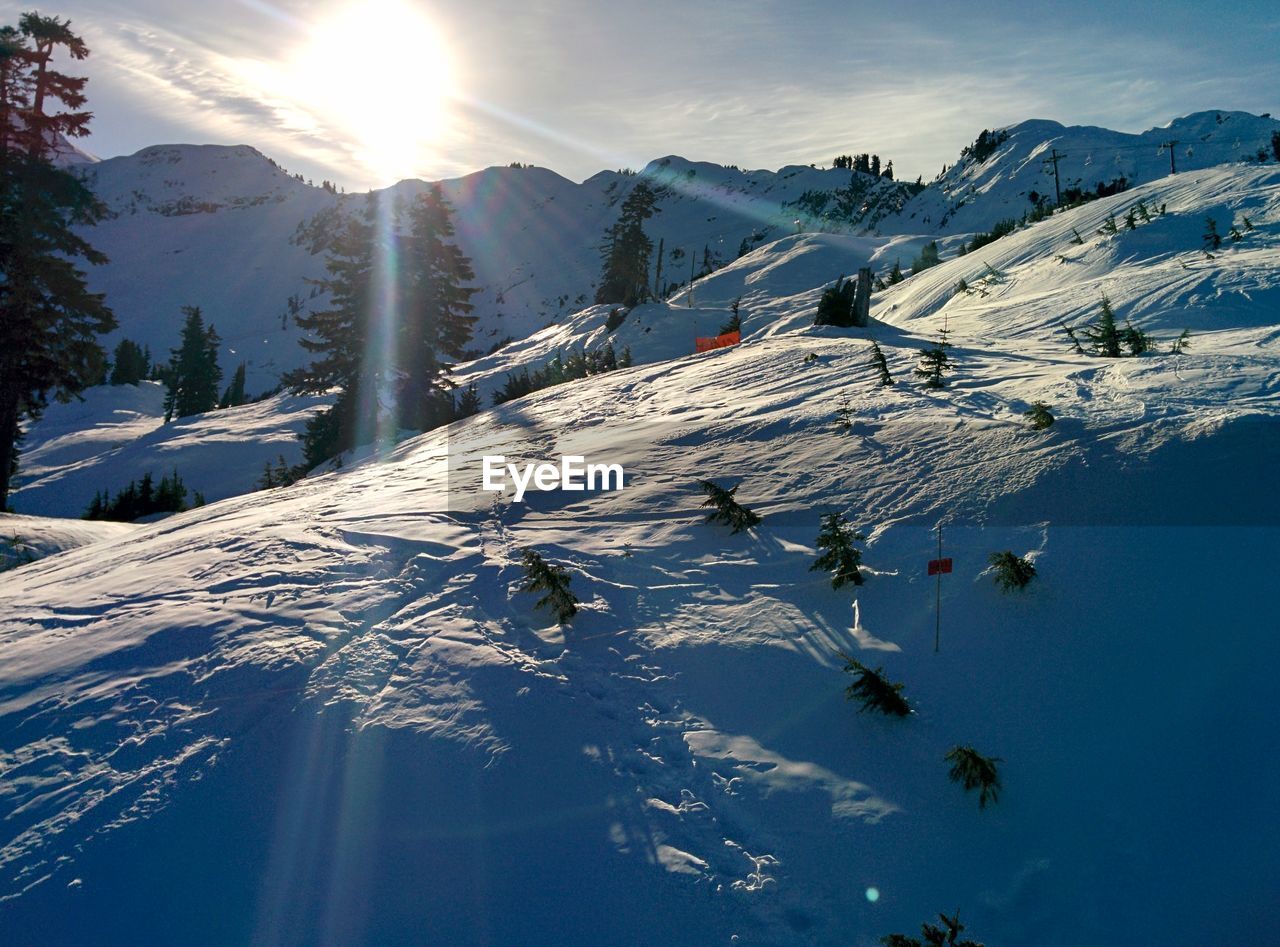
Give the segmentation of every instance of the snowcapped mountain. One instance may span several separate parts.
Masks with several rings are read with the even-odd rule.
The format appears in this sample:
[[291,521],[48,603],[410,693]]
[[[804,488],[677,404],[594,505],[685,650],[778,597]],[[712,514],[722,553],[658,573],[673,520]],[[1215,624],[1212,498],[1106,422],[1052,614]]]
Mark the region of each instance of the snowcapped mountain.
[[[492,391],[508,372],[574,344],[630,346],[635,366],[537,392],[294,486],[229,498],[8,572],[0,580],[0,920],[18,942],[870,944],[956,907],[977,939],[1000,945],[1267,943],[1280,849],[1271,696],[1280,643],[1266,619],[1280,506],[1271,485],[1280,455],[1280,170],[1239,164],[1145,174],[1135,157],[1132,189],[1052,216],[961,257],[943,235],[944,262],[874,295],[870,329],[813,328],[817,297],[836,276],[910,256],[930,234],[789,233],[767,241],[663,304],[636,308],[609,334],[606,309],[566,303],[557,323],[492,354],[459,367],[459,378]],[[545,251],[504,294],[538,310],[553,245],[589,273],[590,251],[629,175],[572,184],[535,169],[495,169],[451,187],[467,249],[479,263],[484,214]],[[665,167],[702,190],[669,194],[650,234],[695,247],[816,187],[828,171],[757,177],[670,162]],[[204,261],[238,227],[337,199],[267,174],[260,204],[232,206],[244,186],[200,181],[215,210],[169,216],[115,193],[116,227],[173,236]],[[478,456],[499,453],[516,463],[577,453],[626,467],[623,491],[531,493],[523,504],[481,489]],[[27,445],[53,476],[108,478],[114,425],[154,425],[141,387],[113,413],[92,409],[93,444],[58,439],[56,424]],[[841,511],[864,533],[865,585],[836,590],[813,565],[820,514]],[[901,721],[860,713],[845,699],[842,651],[902,682],[916,713]],[[1063,329],[1096,321],[1103,297],[1154,345],[1141,359],[1077,353]],[[581,613],[559,626],[523,590],[526,546],[569,568]],[[985,810],[947,777],[946,751],[964,743],[1002,760],[1003,795]],[[1018,125],[987,163],[990,200],[1010,200],[1031,181],[1035,135]],[[706,522],[700,478],[729,485],[764,521],[742,534]],[[263,417],[284,404],[210,414],[228,452],[279,433]],[[1030,557],[1039,574],[1023,594],[999,593],[987,557],[1005,549]],[[912,371],[945,326],[955,369],[943,390],[926,389]],[[691,337],[714,331],[739,299],[744,344],[695,356]],[[195,193],[183,158],[150,164],[171,204]],[[981,227],[977,197],[958,209],[938,198],[932,228]],[[206,178],[258,157],[207,152]],[[930,579],[940,520],[953,574]],[[897,383],[880,388],[867,350],[879,344]],[[1040,400],[1058,421],[1033,432],[1022,415]],[[492,251],[495,271],[515,272],[525,251]],[[1208,217],[1225,243],[1205,251]],[[1133,227],[1105,227],[1141,205]]]
[[[773,171],[745,171],[671,156],[650,162],[640,173],[605,171],[579,184],[537,167],[496,167],[442,184],[454,208],[459,242],[476,269],[477,352],[559,323],[591,302],[600,267],[599,244],[630,188],[641,178],[662,189],[657,212],[645,230],[663,252],[662,283],[676,292],[693,277],[732,262],[743,253],[797,231],[902,235],[956,234],[986,230],[1003,218],[1019,218],[1030,208],[1029,195],[1054,193],[1045,157],[1058,152],[1061,186],[1089,189],[1123,176],[1132,186],[1165,176],[1170,161],[1161,143],[1177,139],[1175,158],[1184,171],[1257,156],[1280,123],[1239,112],[1204,112],[1138,135],[1033,120],[1002,131],[1009,136],[980,161],[964,157],[921,193],[901,183],[843,170],[793,166]],[[301,227],[337,204],[353,212],[365,198],[307,185],[249,146],[160,146],[85,166],[87,176],[112,215],[88,235],[112,262],[89,273],[92,289],[106,293],[121,326],[108,341],[130,337],[163,357],[177,342],[182,305],[198,305],[222,335],[224,371],[246,361],[250,393],[266,391],[304,358],[289,311],[291,298],[304,308],[323,304],[308,280],[323,276],[323,262],[295,240]],[[393,207],[420,192],[422,182],[404,182],[383,192]],[[881,255],[886,271],[897,258],[907,266],[909,253]]]
[[971,145],[961,159],[910,202],[890,225],[894,232],[926,232],[959,233],[989,231],[999,220],[1020,218],[1033,207],[1032,194],[1055,199],[1054,159],[1056,155],[1058,186],[1064,195],[1071,189],[1097,193],[1098,185],[1109,186],[1122,179],[1130,187],[1168,176],[1172,167],[1179,171],[1199,170],[1230,162],[1273,160],[1271,136],[1280,130],[1280,121],[1239,111],[1206,111],[1173,120],[1170,124],[1133,135],[1089,126],[1064,126],[1054,121],[1034,120],[994,131],[989,154],[974,153]]

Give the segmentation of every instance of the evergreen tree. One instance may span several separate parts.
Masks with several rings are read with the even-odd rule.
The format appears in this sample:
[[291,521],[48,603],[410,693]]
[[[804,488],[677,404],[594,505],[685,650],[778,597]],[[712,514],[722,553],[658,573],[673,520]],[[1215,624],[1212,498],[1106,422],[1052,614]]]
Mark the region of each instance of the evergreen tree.
[[842,275],[835,283],[824,290],[819,300],[817,314],[813,325],[828,325],[842,327],[854,326],[854,308],[857,284],[855,279],[845,279]]
[[1085,333],[1091,344],[1095,353],[1105,357],[1118,358],[1122,356],[1122,338],[1115,320],[1115,313],[1105,292],[1101,301],[1101,312],[1097,322],[1085,328]]
[[902,282],[905,278],[902,272],[899,261],[896,261],[887,279],[887,285],[893,285]]
[[946,755],[945,759],[952,764],[950,771],[950,780],[962,783],[965,790],[979,789],[979,807],[983,810],[988,802],[994,803],[998,802],[1001,786],[997,765],[1002,762],[999,758],[985,757],[978,753],[972,746],[954,746]]
[[527,580],[521,591],[533,593],[540,592],[546,593],[534,605],[539,608],[546,606],[555,614],[558,622],[562,624],[568,622],[578,611],[578,600],[569,589],[571,577],[566,569],[558,565],[547,563],[538,552],[529,547],[523,550],[522,561]]
[[956,940],[966,927],[961,923],[958,912],[949,918],[944,912],[939,914],[940,925],[926,922],[921,926],[923,940],[901,934],[891,934],[881,938],[881,944],[885,947],[984,947],[971,939]]
[[231,383],[224,392],[218,407],[225,408],[242,405],[246,402],[245,382],[246,370],[246,364],[242,361],[237,367]]
[[885,387],[894,385],[894,381],[887,365],[887,358],[876,342],[872,339],[870,354],[870,363],[877,371],[880,386]]
[[146,378],[150,370],[150,358],[141,346],[129,339],[122,339],[115,348],[113,356],[113,365],[109,380],[111,385],[115,386],[128,384],[136,386],[139,382]]
[[890,682],[884,675],[883,668],[871,669],[846,654],[840,653],[845,662],[844,672],[855,675],[855,680],[846,687],[846,699],[857,700],[862,704],[859,713],[872,710],[887,715],[905,717],[911,713],[911,706],[901,694],[904,684]]
[[836,428],[839,433],[846,434],[852,430],[853,426],[853,412],[848,395],[842,392],[836,410]]
[[453,397],[447,393],[449,364],[444,359],[462,359],[476,320],[470,298],[479,290],[469,285],[475,277],[469,260],[452,240],[455,234],[449,205],[439,184],[434,184],[408,208],[409,234],[402,240],[401,271],[405,278],[395,351],[398,359],[391,368],[398,381],[396,426],[425,431],[453,419]]
[[922,247],[920,255],[912,260],[912,271],[913,275],[931,267],[939,265],[941,261],[936,241],[931,241]]
[[1153,346],[1153,341],[1149,335],[1126,320],[1125,328],[1120,331],[1121,341],[1128,350],[1128,354],[1133,357],[1140,356],[1150,351]]
[[1216,220],[1212,217],[1207,217],[1204,238],[1205,249],[1216,250],[1220,249],[1222,243],[1222,239],[1217,230]]
[[344,218],[329,217],[324,220],[327,227],[318,244],[326,250],[326,277],[315,281],[315,287],[328,295],[330,306],[324,310],[297,315],[296,323],[307,334],[299,340],[304,349],[316,356],[309,366],[286,374],[284,381],[296,393],[323,393],[335,388],[341,389],[334,405],[308,419],[303,436],[304,465],[309,469],[355,445],[358,429],[372,432],[375,401],[360,390],[362,364],[370,342],[370,320],[375,308],[373,285],[375,196],[370,194],[361,213]]
[[1276,161],[1280,162],[1280,131],[1273,131],[1271,137],[1270,142],[1273,156]]
[[1171,354],[1176,355],[1182,355],[1190,345],[1190,340],[1191,334],[1189,329],[1185,328],[1182,332],[1173,342],[1171,348]]
[[201,309],[194,306],[184,306],[182,310],[185,316],[179,347],[174,349],[165,381],[168,391],[166,401],[166,422],[174,417],[180,418],[213,410],[219,404],[219,389],[222,373],[217,361],[217,353],[220,341],[213,327],[204,325]]
[[1037,400],[1028,411],[1023,412],[1023,416],[1028,419],[1033,430],[1043,430],[1055,423],[1055,419],[1046,403]]
[[820,570],[833,572],[832,587],[837,589],[850,582],[859,587],[864,581],[860,571],[861,553],[853,544],[865,540],[865,536],[851,528],[846,519],[839,513],[823,514],[820,533],[815,543],[823,552],[811,566],[810,571]]
[[115,320],[102,295],[88,292],[79,263],[100,264],[107,260],[81,236],[81,228],[98,222],[106,212],[80,177],[54,163],[62,141],[86,135],[90,114],[84,110],[86,80],[54,69],[53,58],[61,52],[80,62],[90,51],[65,21],[31,12],[22,14],[17,27],[0,28],[0,511],[6,508],[12,475],[16,472],[22,421],[37,419],[51,396],[63,401],[101,378],[106,358],[95,337],[114,328]]
[[1083,245],[1084,241],[1078,230],[1074,226],[1072,229],[1073,234],[1073,238],[1070,242],[1077,245]]
[[644,181],[639,181],[623,202],[618,220],[606,233],[601,249],[603,271],[595,298],[596,304],[620,304],[629,308],[649,299],[648,278],[653,242],[644,234],[643,223],[656,212],[658,193]]
[[720,327],[719,334],[722,335],[741,331],[740,305],[741,297],[734,299],[731,305],[731,317]]
[[466,387],[459,398],[455,414],[456,419],[469,417],[479,412],[482,405],[476,384],[473,382]]
[[1118,233],[1118,225],[1114,213],[1110,213],[1099,232],[1106,235],[1114,235]]
[[995,580],[1002,592],[1007,592],[1024,589],[1035,577],[1037,573],[1034,565],[1030,559],[1017,556],[1010,550],[989,555],[989,561],[994,571]]
[[[424,430],[452,420],[455,409],[446,359],[462,358],[474,322],[470,297],[477,291],[466,284],[474,278],[469,261],[454,244],[451,211],[439,186],[432,186],[407,209],[407,234],[394,227],[375,227],[379,198],[371,194],[360,214],[328,219],[313,248],[326,251],[326,276],[315,284],[329,295],[330,308],[297,317],[297,324],[309,334],[300,343],[316,357],[308,367],[287,374],[285,383],[299,394],[340,390],[334,406],[309,420],[304,436],[304,463],[308,469],[346,450],[401,427]],[[394,294],[378,276],[380,260],[396,260]]]
[[945,374],[953,370],[947,350],[950,346],[948,339],[948,330],[944,327],[940,333],[939,341],[933,345],[922,350],[920,365],[913,372],[924,380],[925,387],[932,389],[940,389],[945,387]]
[[726,489],[709,480],[700,480],[699,485],[709,497],[702,505],[716,507],[715,511],[707,516],[707,522],[718,522],[730,526],[733,534],[753,527],[761,521],[761,516],[740,505],[734,497],[738,486]]

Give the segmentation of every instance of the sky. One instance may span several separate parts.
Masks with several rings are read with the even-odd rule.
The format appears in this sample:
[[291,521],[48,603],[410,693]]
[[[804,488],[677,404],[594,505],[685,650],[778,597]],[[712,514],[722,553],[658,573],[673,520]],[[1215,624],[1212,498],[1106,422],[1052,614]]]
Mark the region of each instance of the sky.
[[[250,144],[295,172],[356,191],[409,177],[437,180],[516,161],[547,167],[577,181],[605,169],[636,168],[667,154],[749,168],[830,162],[836,154],[873,152],[893,161],[899,178],[932,177],[982,130],[1037,117],[1138,132],[1206,108],[1280,113],[1280,7],[1271,2],[1003,2],[856,2],[832,0],[649,0],[633,3],[590,0],[54,0],[38,10],[69,19],[93,53],[69,71],[88,76],[93,134],[81,145],[101,158],[130,153],[154,143]],[[32,5],[0,3],[0,22],[11,23]]]

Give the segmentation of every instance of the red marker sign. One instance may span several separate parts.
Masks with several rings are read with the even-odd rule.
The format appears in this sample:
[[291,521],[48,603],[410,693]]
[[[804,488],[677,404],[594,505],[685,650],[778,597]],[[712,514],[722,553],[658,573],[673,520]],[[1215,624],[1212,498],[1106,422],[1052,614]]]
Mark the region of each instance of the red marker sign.
[[740,343],[740,331],[736,331],[713,337],[695,337],[695,350],[699,353],[720,348],[729,347]]
[[950,574],[952,571],[952,558],[946,558],[936,559],[928,561],[928,575],[933,576],[943,574]]

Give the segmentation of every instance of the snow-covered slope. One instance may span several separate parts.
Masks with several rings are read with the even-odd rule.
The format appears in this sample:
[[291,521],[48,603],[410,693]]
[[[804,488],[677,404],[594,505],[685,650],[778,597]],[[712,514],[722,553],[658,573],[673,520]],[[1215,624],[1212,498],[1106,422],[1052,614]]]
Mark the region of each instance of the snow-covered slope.
[[[1052,194],[1053,178],[1044,173],[1045,155],[1057,148],[1063,187],[1095,185],[1123,175],[1134,184],[1165,175],[1169,157],[1158,153],[1161,141],[1177,139],[1179,169],[1189,170],[1254,156],[1280,123],[1238,112],[1205,112],[1138,135],[1033,120],[1008,129],[1009,138],[985,161],[962,160],[915,198],[899,183],[841,170],[793,166],[774,171],[748,171],[670,156],[650,162],[640,173],[605,171],[578,185],[546,169],[525,166],[497,167],[441,183],[454,208],[459,242],[476,270],[477,353],[509,338],[520,340],[582,309],[593,300],[602,234],[615,222],[625,195],[642,179],[663,189],[657,212],[645,230],[662,252],[661,284],[678,287],[709,266],[722,267],[747,251],[799,230],[912,235],[979,231],[1029,210],[1028,193]],[[248,146],[155,146],[129,156],[85,165],[85,173],[112,215],[88,235],[112,262],[89,273],[93,289],[105,292],[121,323],[109,342],[132,337],[163,358],[177,342],[183,305],[198,305],[222,335],[224,371],[246,361],[251,394],[273,387],[281,373],[304,361],[296,327],[287,315],[291,296],[306,308],[324,303],[307,280],[323,276],[323,261],[295,239],[301,227],[337,204],[354,213],[366,198],[308,186]],[[392,210],[426,186],[410,180],[378,193]],[[906,252],[883,259],[909,265]]]
[[[809,236],[778,241],[694,287],[693,325],[676,306],[637,310],[621,328],[644,364],[533,394],[340,471],[174,516],[110,545],[71,551],[0,578],[0,792],[0,917],[19,942],[346,943],[872,943],[956,907],[979,940],[1004,945],[1267,943],[1273,879],[1280,868],[1270,674],[1280,650],[1266,613],[1280,509],[1271,481],[1279,458],[1280,171],[1237,167],[1188,173],[1064,213],[875,295],[869,331],[807,328],[821,286],[877,252],[863,237]],[[481,453],[528,461],[573,453],[627,467],[623,492],[532,494],[518,505],[479,490]],[[1146,358],[1109,360],[1074,353],[1059,327],[1096,314],[1102,292],[1161,344]],[[836,591],[812,565],[820,513],[839,510],[866,533],[867,584]],[[917,708],[906,721],[859,714],[844,698],[838,650],[885,668]],[[558,627],[522,591],[521,550],[529,545],[570,569],[582,612]],[[963,742],[1003,759],[1003,796],[985,811],[946,777],[945,751]],[[740,535],[704,522],[698,478],[731,482],[764,522]],[[747,323],[743,346],[677,358],[676,340],[715,322],[740,294]],[[947,324],[957,369],[946,391],[927,391],[910,375],[918,350]],[[1033,556],[1040,575],[1023,595],[1000,596],[986,570],[988,553],[1006,549]],[[955,570],[941,586],[941,649],[935,653],[934,583],[925,573],[939,519]],[[1208,216],[1254,226],[1207,258],[1198,240]],[[1138,199],[1166,213],[1111,237],[1095,231]],[[867,357],[869,336],[883,347],[898,384],[880,389]],[[1020,416],[1032,400],[1048,402],[1059,421],[1038,434]],[[854,411],[852,431],[837,432],[834,413],[843,392]],[[1186,355],[1168,355],[1170,339],[1188,325],[1195,334]],[[497,361],[468,368],[480,382],[506,369]],[[603,332],[598,309],[581,317],[584,332]]]
[[1058,182],[1064,193],[1073,187],[1088,192],[1122,178],[1131,186],[1165,178],[1173,165],[1179,171],[1199,170],[1231,162],[1257,162],[1260,153],[1267,162],[1275,162],[1270,136],[1280,129],[1280,121],[1237,111],[1205,111],[1176,119],[1168,125],[1133,135],[1090,126],[1064,126],[1054,121],[1032,120],[996,131],[1005,137],[989,156],[979,160],[973,155],[964,156],[908,203],[898,218],[882,225],[886,232],[961,233],[987,231],[1001,219],[1018,219],[1032,209],[1032,193],[1054,200],[1055,190],[1053,155],[1057,155]]
[[137,529],[135,525],[109,522],[89,522],[72,519],[28,516],[9,513],[0,513],[0,571],[6,571],[64,551],[103,541],[120,541]]
[[155,481],[175,470],[192,493],[198,492],[210,501],[254,491],[267,463],[276,464],[281,456],[289,466],[302,460],[299,436],[307,419],[326,401],[323,397],[279,395],[251,404],[163,423],[163,388],[159,383],[144,382],[139,385],[101,386],[85,391],[80,401],[51,405],[27,433],[11,505],[20,512],[73,518],[82,515],[99,490],[112,494],[150,473]]
[[[158,146],[90,166],[85,174],[111,214],[88,235],[111,261],[90,271],[91,288],[105,293],[121,324],[108,343],[125,336],[148,346],[161,359],[177,344],[183,305],[198,305],[223,338],[221,361],[225,372],[246,361],[251,393],[274,387],[280,373],[304,362],[298,329],[287,315],[291,296],[306,308],[324,304],[308,280],[323,276],[323,261],[296,239],[300,228],[336,205],[351,213],[362,208],[363,195],[339,195],[297,180],[249,146]],[[590,302],[599,270],[599,241],[616,219],[622,201],[641,175],[605,171],[580,185],[536,167],[494,168],[442,183],[454,210],[459,243],[472,260],[481,293],[473,299],[479,319],[474,344],[481,352],[508,337],[520,339]],[[735,258],[744,241],[753,246],[791,230],[803,211],[789,205],[808,191],[838,191],[849,186],[850,172],[804,168],[746,172],[670,157],[651,163],[642,176],[664,192],[648,231],[665,253],[664,283],[684,283],[708,261],[717,266]],[[867,180],[867,221],[901,205],[906,197],[896,185]],[[426,185],[404,182],[378,194],[389,212],[413,198]]]

